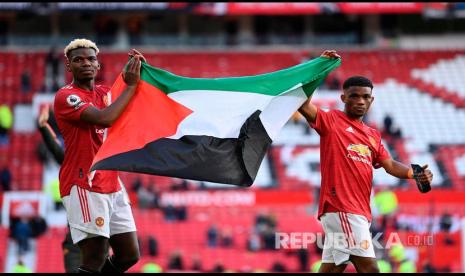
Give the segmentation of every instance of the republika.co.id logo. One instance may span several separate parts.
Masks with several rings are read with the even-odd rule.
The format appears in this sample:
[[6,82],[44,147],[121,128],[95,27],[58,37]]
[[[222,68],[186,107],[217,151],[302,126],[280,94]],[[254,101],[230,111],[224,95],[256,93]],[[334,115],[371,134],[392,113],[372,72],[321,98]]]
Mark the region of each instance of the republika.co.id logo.
[[320,249],[333,247],[356,248],[367,250],[372,246],[376,249],[388,249],[397,244],[401,244],[405,246],[431,246],[434,242],[433,235],[428,235],[424,236],[420,235],[409,235],[405,238],[403,243],[398,233],[396,232],[391,232],[386,238],[384,246],[381,240],[383,233],[378,233],[370,240],[365,239],[359,242],[354,245],[350,246],[347,240],[347,236],[343,233],[330,233],[326,235],[323,233],[297,232],[286,233],[282,232],[275,232],[275,249],[298,249],[307,248],[311,245],[316,244]]

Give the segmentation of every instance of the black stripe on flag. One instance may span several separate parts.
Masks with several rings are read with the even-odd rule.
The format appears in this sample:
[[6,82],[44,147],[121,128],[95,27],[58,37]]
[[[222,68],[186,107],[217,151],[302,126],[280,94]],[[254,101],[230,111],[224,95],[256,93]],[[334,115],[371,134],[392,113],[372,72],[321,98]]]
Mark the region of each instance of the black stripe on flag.
[[259,117],[261,111],[257,110],[246,121],[242,126],[238,138],[220,138],[209,136],[184,136],[179,139],[173,139],[163,138],[147,144],[141,149],[118,154],[100,161],[93,166],[91,170],[116,170],[165,176],[243,186],[251,186],[255,179],[259,168],[272,142],[265,129]]

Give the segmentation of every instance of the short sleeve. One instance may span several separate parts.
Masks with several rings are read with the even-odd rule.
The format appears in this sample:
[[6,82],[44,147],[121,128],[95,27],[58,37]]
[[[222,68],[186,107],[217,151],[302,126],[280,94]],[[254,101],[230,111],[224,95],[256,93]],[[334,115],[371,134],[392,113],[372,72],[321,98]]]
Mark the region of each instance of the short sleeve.
[[54,104],[54,111],[56,116],[61,118],[65,120],[74,121],[79,121],[81,113],[91,104],[83,101],[79,95],[74,91],[64,91],[62,90],[56,94]]
[[381,141],[380,141],[377,153],[375,159],[373,159],[373,167],[377,169],[381,167],[381,164],[380,164],[383,160],[390,159],[391,157],[389,153],[385,148]]
[[325,135],[332,127],[333,118],[332,117],[331,112],[327,112],[323,110],[319,107],[317,107],[317,112],[316,119],[315,123],[311,123],[310,126],[316,130],[320,135]]

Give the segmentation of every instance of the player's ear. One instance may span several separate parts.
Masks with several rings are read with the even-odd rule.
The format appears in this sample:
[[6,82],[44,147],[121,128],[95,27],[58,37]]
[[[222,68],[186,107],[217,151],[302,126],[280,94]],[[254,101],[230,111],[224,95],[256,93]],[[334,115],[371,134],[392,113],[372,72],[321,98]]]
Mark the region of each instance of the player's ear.
[[340,96],[341,99],[343,103],[346,103],[347,98],[346,97],[345,92],[343,92]]
[[67,71],[70,72],[71,72],[70,63],[68,56],[65,56],[65,66]]
[[97,70],[100,70],[101,66],[100,68],[100,63],[98,63],[97,66]]

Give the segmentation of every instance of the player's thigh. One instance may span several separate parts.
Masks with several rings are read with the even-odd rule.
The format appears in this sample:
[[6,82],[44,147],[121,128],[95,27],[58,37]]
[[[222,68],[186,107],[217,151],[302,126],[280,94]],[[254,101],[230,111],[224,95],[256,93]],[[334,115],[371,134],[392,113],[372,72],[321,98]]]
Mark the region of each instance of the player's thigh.
[[124,189],[112,194],[112,211],[110,221],[110,237],[117,234],[133,232],[137,231],[134,218],[132,212],[131,205],[128,197]]
[[349,230],[349,237],[352,238],[352,245],[350,248],[350,255],[363,258],[367,260],[366,262],[370,262],[371,259],[376,261],[376,258],[374,248],[375,244],[373,244],[372,237],[370,230],[370,223],[364,216],[353,214],[341,214],[345,217],[346,225]]
[[77,243],[83,239],[90,238],[97,236],[110,237],[110,223],[111,195],[91,192],[76,185],[74,185],[70,191],[70,195],[63,198],[63,202],[66,209],[69,226],[73,243]]
[[94,262],[94,261],[103,263],[107,254],[109,247],[108,238],[101,236],[94,236],[96,237],[88,238],[84,239],[78,242],[78,244],[81,254],[82,259],[85,264],[88,261]]
[[110,237],[110,244],[114,253],[117,258],[128,259],[138,259],[140,255],[139,250],[139,245],[138,241],[137,232],[127,232],[125,233],[115,234]]
[[139,245],[137,236],[136,227],[129,200],[124,190],[121,190],[113,195],[113,207],[110,224],[110,244],[117,258],[131,259],[139,255]]
[[350,260],[354,265],[358,273],[379,273],[379,269],[377,263],[376,258],[366,257],[351,255]]
[[322,263],[318,272],[319,273],[340,273],[344,272],[347,266],[347,264],[335,265],[335,263]]
[[337,266],[348,263],[350,255],[350,251],[348,247],[344,238],[344,231],[341,223],[339,214],[331,212],[323,214],[320,219],[322,224],[325,235],[325,239],[322,257],[322,263],[333,263]]

